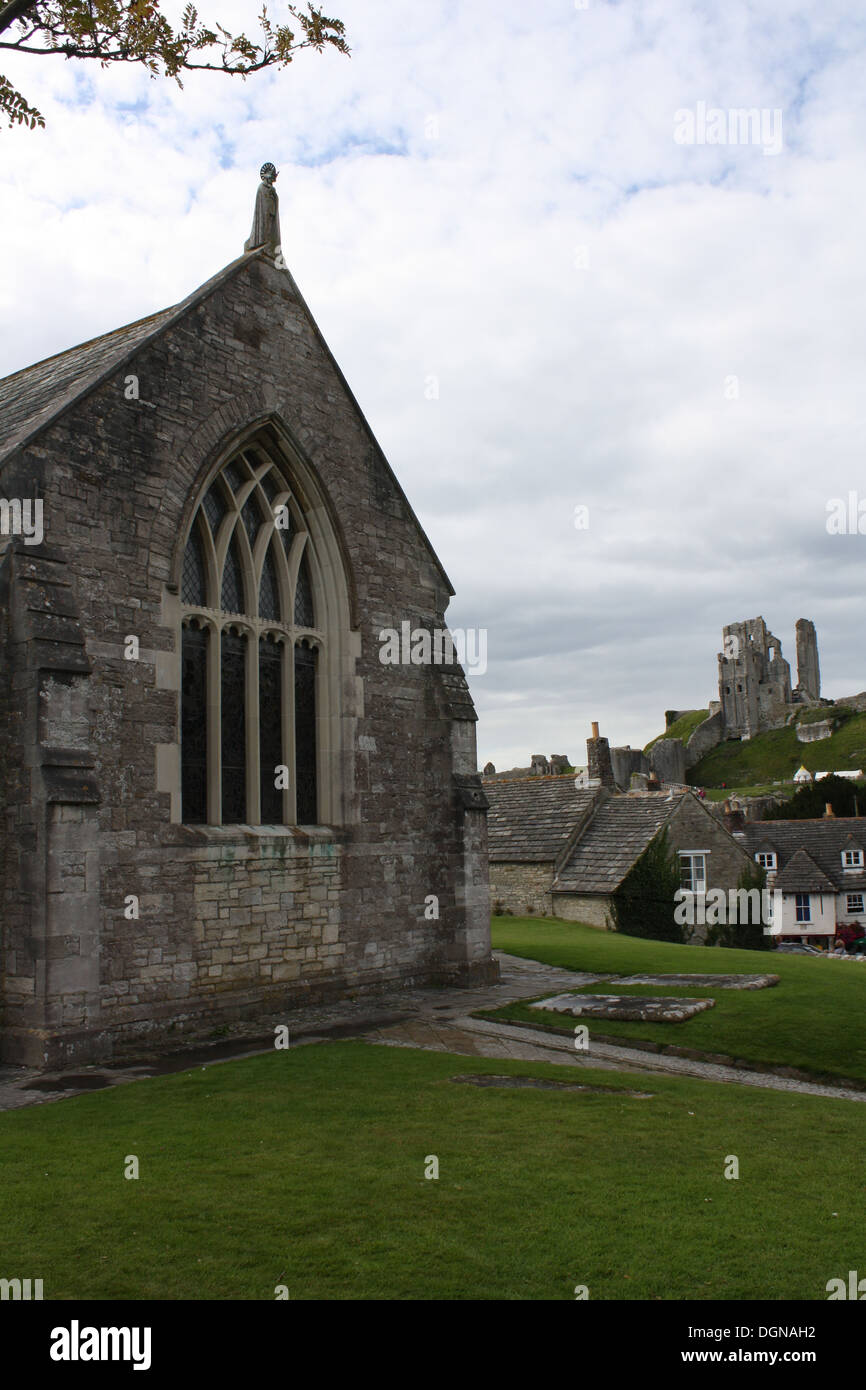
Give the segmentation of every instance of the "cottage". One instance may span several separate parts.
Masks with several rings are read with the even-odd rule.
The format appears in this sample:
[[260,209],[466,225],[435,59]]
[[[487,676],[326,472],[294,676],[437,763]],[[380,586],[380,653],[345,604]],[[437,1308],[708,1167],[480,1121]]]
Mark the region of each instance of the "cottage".
[[766,871],[768,887],[781,896],[781,913],[773,923],[773,936],[792,941],[827,947],[843,927],[857,928],[857,935],[866,935],[866,819],[837,817],[831,815],[821,819],[746,822],[742,838],[751,855]]
[[549,915],[602,928],[608,927],[613,895],[643,852],[665,827],[672,843],[679,856],[683,887],[701,898],[710,888],[734,889],[749,863],[749,855],[693,792],[619,795],[602,786],[576,788],[573,776],[483,783],[489,803],[488,820],[491,899],[495,908],[526,915]]

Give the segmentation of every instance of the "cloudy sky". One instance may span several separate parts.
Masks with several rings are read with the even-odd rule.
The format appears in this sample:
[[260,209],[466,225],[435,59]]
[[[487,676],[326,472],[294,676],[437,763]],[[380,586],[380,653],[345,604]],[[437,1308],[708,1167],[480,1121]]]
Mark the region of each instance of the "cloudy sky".
[[[479,714],[479,758],[508,768],[537,752],[562,752],[581,763],[592,718],[615,743],[643,744],[663,727],[663,709],[701,707],[715,696],[722,624],[762,614],[793,664],[795,619],[809,616],[817,626],[825,695],[866,689],[863,606],[865,534],[828,535],[827,503],[852,492],[866,504],[863,434],[866,150],[865,16],[844,0],[692,0],[537,0],[530,6],[511,0],[328,0],[346,24],[353,56],[302,54],[288,70],[241,81],[210,74],[186,78],[184,90],[134,70],[1,55],[0,67],[47,116],[48,130],[0,132],[0,373],[4,374],[179,300],[242,251],[262,160],[278,164],[284,255],[456,588],[449,624],[487,631],[487,670],[469,675]],[[203,18],[254,32],[258,1],[199,0]],[[731,110],[763,113],[741,129]]]

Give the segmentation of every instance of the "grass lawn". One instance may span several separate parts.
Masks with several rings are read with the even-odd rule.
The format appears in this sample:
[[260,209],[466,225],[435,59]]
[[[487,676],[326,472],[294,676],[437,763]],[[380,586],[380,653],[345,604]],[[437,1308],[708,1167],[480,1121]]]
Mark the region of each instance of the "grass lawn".
[[698,710],[685,712],[663,732],[653,738],[645,747],[644,751],[646,752],[662,739],[679,737],[685,746],[696,729],[709,715],[709,709]]
[[[493,948],[563,968],[613,974],[648,973],[776,973],[781,983],[762,991],[712,990],[715,1007],[679,1024],[586,1020],[590,1033],[637,1038],[720,1053],[767,1064],[792,1066],[819,1075],[833,1075],[866,1081],[866,964],[763,952],[669,944],[634,938],[577,924],[526,918],[493,918]],[[552,1014],[540,1015],[523,1002],[493,1012],[493,1016],[527,1021],[571,1033],[577,1020]],[[706,991],[639,988],[623,992],[700,995]],[[611,992],[605,986],[587,987],[585,992]]]
[[781,800],[788,800],[796,793],[799,785],[792,780],[787,782],[759,783],[754,785],[731,787],[708,787],[704,788],[707,800],[716,801],[723,801],[732,797],[746,797],[768,795],[776,796]]
[[[287,1284],[291,1299],[573,1299],[575,1285],[586,1284],[593,1299],[826,1299],[826,1282],[861,1266],[865,1182],[862,1164],[863,1108],[858,1104],[654,1076],[609,1073],[340,1042],[314,1045],[132,1084],[0,1116],[2,1276],[43,1278],[45,1299],[273,1299],[276,1284]],[[544,1076],[654,1092],[652,1100],[612,1094],[485,1088],[454,1084],[448,1078],[465,1072]],[[124,1159],[133,1153],[140,1159],[140,1179],[124,1180]],[[439,1158],[439,1181],[423,1178],[427,1155]],[[723,1177],[728,1154],[739,1157],[739,1180]]]

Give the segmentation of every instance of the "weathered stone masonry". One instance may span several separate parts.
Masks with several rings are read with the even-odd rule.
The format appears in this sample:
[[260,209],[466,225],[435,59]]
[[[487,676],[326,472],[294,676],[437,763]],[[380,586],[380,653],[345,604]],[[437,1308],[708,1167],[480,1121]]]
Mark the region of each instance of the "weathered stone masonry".
[[[181,306],[0,383],[7,424],[0,442],[0,495],[45,498],[46,541],[41,548],[10,540],[0,560],[0,746],[3,758],[0,839],[2,935],[2,1058],[54,1065],[101,1059],[281,1007],[394,984],[491,978],[485,798],[476,774],[474,711],[460,667],[382,666],[377,637],[382,627],[443,627],[451,587],[288,272],[255,251],[228,267]],[[204,485],[238,445],[257,438],[281,453],[315,524],[334,537],[332,585],[345,596],[345,621],[332,650],[317,732],[320,780],[329,820],[315,828],[183,825],[179,797],[179,571],[186,532]],[[139,637],[140,660],[124,659],[124,639]],[[138,378],[139,400],[124,394],[130,375]],[[424,915],[430,894],[438,898],[438,919]]]

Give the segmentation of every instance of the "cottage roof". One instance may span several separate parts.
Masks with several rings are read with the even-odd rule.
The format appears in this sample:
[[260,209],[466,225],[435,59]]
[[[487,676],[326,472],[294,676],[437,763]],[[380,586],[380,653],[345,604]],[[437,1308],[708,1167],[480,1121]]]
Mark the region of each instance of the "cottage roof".
[[598,798],[598,790],[576,789],[574,774],[514,780],[481,779],[489,801],[488,826],[489,859],[493,862],[554,862],[567,845],[569,839]]
[[[866,840],[866,819],[851,817],[829,817],[819,819],[746,822],[745,842],[750,854],[771,849],[777,853],[778,871],[772,886],[788,892],[807,891],[860,891],[866,888],[866,870],[845,870],[842,860],[843,850],[862,849]],[[821,876],[821,885],[812,887],[804,884],[808,874],[802,858],[793,863],[801,851]]]
[[574,847],[554,885],[554,891],[585,893],[609,893],[614,892],[639,857],[689,793],[682,793],[672,798],[662,795],[642,797],[614,796],[600,805],[585,831]]
[[834,884],[805,849],[801,849],[795,851],[784,867],[775,877],[774,888],[787,893],[806,892],[835,892]]

